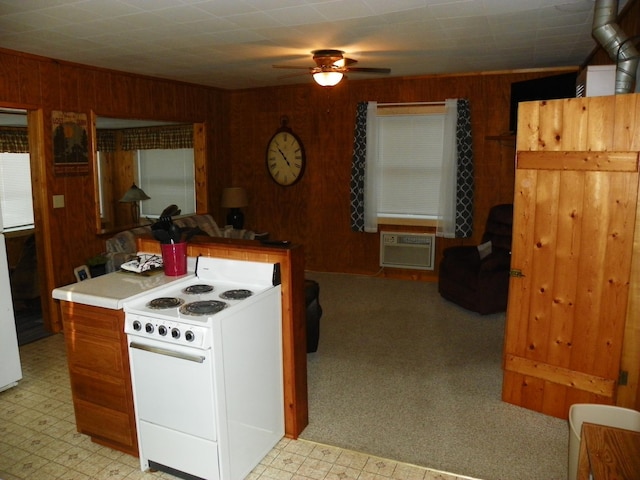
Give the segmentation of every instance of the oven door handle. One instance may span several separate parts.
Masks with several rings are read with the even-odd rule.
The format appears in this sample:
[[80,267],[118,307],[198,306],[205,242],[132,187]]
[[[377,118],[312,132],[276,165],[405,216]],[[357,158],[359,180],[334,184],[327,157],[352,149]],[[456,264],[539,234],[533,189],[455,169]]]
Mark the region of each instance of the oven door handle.
[[142,344],[135,342],[130,342],[129,346],[132,348],[149,352],[151,353],[163,355],[198,363],[203,363],[205,359],[205,356],[187,354],[171,350],[148,345]]

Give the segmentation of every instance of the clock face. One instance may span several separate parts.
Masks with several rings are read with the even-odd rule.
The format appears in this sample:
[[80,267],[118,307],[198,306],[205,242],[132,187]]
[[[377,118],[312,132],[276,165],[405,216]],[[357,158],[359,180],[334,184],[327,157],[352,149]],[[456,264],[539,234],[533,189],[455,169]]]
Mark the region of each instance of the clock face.
[[278,184],[286,186],[292,185],[300,180],[304,172],[305,164],[305,156],[304,149],[301,143],[294,134],[288,131],[280,131],[273,136],[268,146],[266,156],[267,167],[271,176]]

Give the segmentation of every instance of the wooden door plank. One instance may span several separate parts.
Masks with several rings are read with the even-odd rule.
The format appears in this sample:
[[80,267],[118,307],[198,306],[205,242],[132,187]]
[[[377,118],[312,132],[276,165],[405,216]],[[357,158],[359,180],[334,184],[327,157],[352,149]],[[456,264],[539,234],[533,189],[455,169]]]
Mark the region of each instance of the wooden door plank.
[[[640,357],[640,209],[636,212],[633,254],[631,263],[632,269],[630,275],[629,296],[620,369],[627,372],[627,384],[618,386],[616,405],[640,410],[640,365],[638,365]],[[615,130],[613,148],[617,150],[627,149],[631,151],[640,151],[640,95],[615,95],[616,111],[616,122],[619,127]]]
[[575,271],[578,267],[580,260],[583,218],[584,184],[580,180],[582,172],[562,172],[563,184],[570,188],[563,188],[558,197],[557,237],[555,255],[555,262],[556,266],[553,281],[551,323],[549,336],[551,343],[547,359],[552,364],[567,368],[570,364],[574,326],[573,319],[575,315],[576,301],[579,279],[577,275],[567,275],[566,272]]
[[[536,198],[537,171],[531,170],[516,170],[516,182],[517,188],[514,200],[514,212],[512,246],[512,268],[524,272],[529,272],[531,268],[533,250],[525,247],[534,243],[534,217],[533,212],[535,208]],[[527,275],[523,277],[511,276],[510,281],[507,312],[508,317],[518,318],[522,322],[528,321],[528,312],[530,308],[531,296],[531,276]],[[526,344],[526,324],[511,322],[507,322],[506,327],[504,351],[510,353],[524,355],[525,353],[522,346]]]
[[600,377],[586,373],[576,372],[575,370],[563,368],[550,364],[508,354],[505,358],[505,368],[510,371],[573,388],[577,388],[584,391],[589,392],[608,397],[612,397],[614,393],[615,383],[613,379]]
[[557,170],[613,171],[628,172],[634,172],[638,171],[638,162],[639,156],[638,152],[574,151],[517,151],[517,168],[528,169]]
[[571,98],[559,103],[562,107],[562,113],[563,117],[562,130],[559,134],[561,147],[558,149],[564,152],[571,151],[575,151],[588,150],[587,146],[589,142],[588,133],[588,128],[590,103],[587,105],[585,98]]
[[535,205],[531,207],[534,220],[534,237],[531,246],[533,253],[530,271],[523,272],[531,278],[531,300],[527,320],[527,335],[526,344],[521,345],[526,348],[524,357],[536,360],[547,359],[549,339],[548,337],[551,324],[551,311],[553,286],[551,281],[554,275],[555,267],[557,212],[556,200],[559,194],[560,186],[560,172],[539,170]]

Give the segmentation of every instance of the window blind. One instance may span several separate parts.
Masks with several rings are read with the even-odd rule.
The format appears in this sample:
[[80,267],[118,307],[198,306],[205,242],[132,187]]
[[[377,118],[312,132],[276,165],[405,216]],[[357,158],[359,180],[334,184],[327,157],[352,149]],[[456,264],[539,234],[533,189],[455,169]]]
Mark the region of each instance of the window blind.
[[30,159],[28,153],[0,153],[0,205],[3,229],[7,231],[34,228],[34,222],[31,183]]
[[138,184],[151,199],[140,202],[141,216],[157,217],[167,206],[175,204],[180,207],[182,214],[195,214],[195,180],[194,153],[192,147],[183,149],[151,149],[138,151],[138,169],[139,175]]
[[436,113],[420,115],[386,115],[378,117],[379,179],[379,190],[378,215],[382,217],[399,218],[436,218],[438,213],[443,152],[444,114]]

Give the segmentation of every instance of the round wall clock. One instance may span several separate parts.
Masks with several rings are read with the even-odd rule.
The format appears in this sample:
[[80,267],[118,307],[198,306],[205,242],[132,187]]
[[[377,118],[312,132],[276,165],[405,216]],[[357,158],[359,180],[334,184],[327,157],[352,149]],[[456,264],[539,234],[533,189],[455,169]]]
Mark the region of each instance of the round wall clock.
[[271,138],[268,143],[266,153],[266,163],[267,169],[272,179],[281,186],[289,186],[294,184],[300,180],[304,174],[306,159],[304,148],[302,143],[298,136],[288,127],[288,118],[284,115],[281,119],[281,126]]

